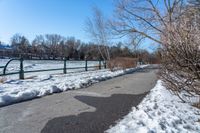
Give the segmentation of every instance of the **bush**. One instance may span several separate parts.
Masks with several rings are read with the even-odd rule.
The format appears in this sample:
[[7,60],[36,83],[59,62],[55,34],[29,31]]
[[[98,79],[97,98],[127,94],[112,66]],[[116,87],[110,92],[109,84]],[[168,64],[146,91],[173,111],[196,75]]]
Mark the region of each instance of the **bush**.
[[113,59],[111,59],[108,63],[108,68],[112,71],[120,69],[123,69],[124,70],[128,68],[132,68],[137,66],[137,59],[135,58],[121,57],[117,57]]
[[192,10],[187,10],[180,18],[177,22],[172,25],[170,25],[170,32],[166,34],[167,35],[161,37],[163,42],[165,42],[165,43],[162,47],[162,64],[161,77],[165,83],[167,88],[171,90],[176,94],[185,102],[189,99],[183,96],[180,92],[186,92],[188,96],[193,98],[194,96],[198,95],[199,97],[199,104],[200,102],[200,37],[200,22],[199,24],[200,18],[200,14],[196,14],[194,10],[190,9]]

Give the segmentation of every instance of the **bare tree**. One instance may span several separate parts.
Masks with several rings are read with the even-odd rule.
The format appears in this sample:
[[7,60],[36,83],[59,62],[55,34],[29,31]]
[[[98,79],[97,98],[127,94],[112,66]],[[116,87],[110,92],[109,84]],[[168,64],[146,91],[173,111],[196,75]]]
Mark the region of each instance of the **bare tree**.
[[28,52],[28,48],[30,44],[27,38],[24,36],[17,34],[15,34],[11,39],[11,45],[14,49],[14,50],[20,54],[21,55],[26,55]]
[[41,60],[41,58],[45,58],[45,54],[47,56],[48,51],[47,50],[45,44],[45,39],[43,35],[37,35],[33,41],[32,42],[32,54],[40,58]]
[[98,48],[101,55],[104,60],[110,60],[109,45],[110,34],[108,30],[108,24],[101,11],[97,8],[93,8],[93,13],[94,11],[93,17],[92,19],[88,19],[86,23],[86,30],[89,34],[91,38],[93,38],[94,41],[98,43],[99,47]]
[[[181,91],[184,90],[192,95],[194,93],[200,95],[200,89],[199,91],[200,81],[200,41],[199,43],[200,37],[200,25],[199,0],[194,0],[190,6],[183,0],[131,0],[120,0],[117,4],[115,13],[115,18],[110,24],[115,34],[124,36],[132,34],[136,36],[141,36],[148,39],[152,40],[158,44],[160,44],[162,49],[162,67],[161,76],[165,82],[168,88],[172,90],[177,94]],[[186,100],[183,97],[182,100]]]
[[162,41],[160,39],[160,34],[164,34],[165,36],[165,32],[164,29],[170,30],[170,23],[173,23],[177,17],[175,17],[177,14],[177,10],[182,10],[183,0],[162,0],[164,1],[156,0],[158,1],[150,0],[120,0],[117,4],[115,14],[115,18],[117,18],[110,22],[110,24],[115,34],[126,35],[134,34],[136,36],[141,36],[145,38],[147,38],[156,42],[162,45]]
[[47,45],[49,48],[50,49],[50,53],[53,57],[53,59],[57,58],[59,55],[59,46],[62,41],[66,39],[65,38],[59,35],[55,34],[46,34],[45,36],[46,40],[45,40]]

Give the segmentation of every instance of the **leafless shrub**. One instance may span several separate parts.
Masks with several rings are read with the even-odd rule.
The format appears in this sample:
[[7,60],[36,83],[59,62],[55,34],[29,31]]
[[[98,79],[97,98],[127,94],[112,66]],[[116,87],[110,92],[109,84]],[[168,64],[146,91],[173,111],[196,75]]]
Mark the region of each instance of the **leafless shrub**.
[[133,58],[121,57],[117,57],[113,59],[111,59],[108,63],[108,68],[112,71],[116,70],[117,69],[121,69],[126,70],[124,69],[136,67],[137,63],[137,59]]
[[193,98],[196,94],[200,96],[200,5],[200,0],[191,0],[193,4],[188,4],[188,1],[180,0],[165,0],[161,1],[147,0],[119,0],[116,9],[116,16],[114,20],[110,22],[110,24],[115,34],[118,34],[123,36],[133,34],[136,36],[138,35],[151,40],[161,45],[161,54],[162,59],[161,63],[162,65],[161,76],[167,87],[180,97],[183,101],[187,100],[178,93],[184,91]]
[[94,66],[95,70],[99,70],[99,64]]
[[[170,32],[164,36],[161,36],[163,42],[162,61],[162,69],[161,76],[167,87],[168,88],[174,91],[183,101],[187,101],[187,99],[181,95],[179,95],[180,93],[179,92],[183,91],[187,92],[188,96],[193,98],[196,94],[200,96],[200,27],[199,25],[200,15],[195,9],[190,7],[186,7],[185,11],[184,11],[179,19],[170,25]],[[199,102],[200,104],[200,100],[199,98]]]

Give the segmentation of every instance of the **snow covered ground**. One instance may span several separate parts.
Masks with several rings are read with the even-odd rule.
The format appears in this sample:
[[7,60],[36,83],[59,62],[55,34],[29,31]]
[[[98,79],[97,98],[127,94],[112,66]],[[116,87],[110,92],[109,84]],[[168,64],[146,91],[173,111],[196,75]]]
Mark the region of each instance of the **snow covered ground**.
[[192,106],[188,103],[182,103],[179,98],[171,93],[162,85],[162,81],[159,80],[156,86],[151,90],[150,94],[145,97],[143,101],[136,107],[133,107],[131,112],[121,120],[113,127],[106,131],[108,133],[200,133],[200,110]]
[[68,90],[77,89],[88,86],[94,83],[104,80],[128,73],[147,66],[148,65],[144,65],[139,67],[126,70],[127,71],[120,70],[112,72],[108,69],[93,71],[75,73],[61,74],[43,74],[36,76],[34,76],[25,80],[13,79],[10,77],[7,79],[2,83],[0,83],[0,106],[3,106],[18,102],[19,102],[35,98],[40,97],[54,93],[56,93]]
[[[64,63],[63,61],[47,60],[24,60],[23,65],[24,63],[24,71],[40,70],[43,69],[53,69],[62,68],[64,67]],[[13,60],[15,61],[10,62],[8,66],[6,71],[7,73],[14,72],[18,72],[20,68],[20,62],[17,60]],[[66,67],[68,68],[79,67],[85,67],[85,61],[67,61]],[[88,66],[98,66],[99,64],[99,62],[97,61],[88,61]],[[0,59],[0,66],[5,66],[9,59]],[[74,72],[82,70],[84,70],[84,68],[82,69],[68,69],[67,72]],[[61,70],[56,71],[48,72],[49,74],[58,73],[58,72],[60,73],[64,72]],[[30,76],[37,75],[37,73],[26,73],[25,76]],[[3,68],[0,68],[0,74],[4,73],[3,72]],[[38,74],[47,74],[47,72],[41,72]],[[94,69],[96,68],[92,68],[90,69]],[[16,77],[18,78],[18,74]],[[13,79],[13,74],[12,77]],[[102,64],[103,66],[103,63]]]

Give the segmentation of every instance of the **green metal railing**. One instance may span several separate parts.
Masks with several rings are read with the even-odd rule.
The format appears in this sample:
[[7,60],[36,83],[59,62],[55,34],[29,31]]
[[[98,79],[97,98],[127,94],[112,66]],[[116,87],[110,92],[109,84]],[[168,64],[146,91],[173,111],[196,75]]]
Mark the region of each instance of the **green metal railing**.
[[[85,71],[88,71],[88,68],[95,68],[98,66],[88,66],[88,61],[98,61],[96,60],[84,60],[85,61],[85,66],[83,67],[67,67],[67,60],[68,62],[67,58],[64,58],[64,60],[48,60],[51,61],[63,61],[64,63],[64,64],[63,68],[47,69],[34,70],[30,70],[24,71],[24,69],[23,65],[24,59],[22,58],[18,59],[11,59],[7,62],[5,66],[0,66],[0,68],[3,68],[3,74],[0,74],[0,76],[5,76],[10,75],[19,74],[19,79],[24,79],[24,74],[27,73],[42,72],[48,71],[52,71],[63,70],[63,73],[66,74],[68,69],[70,70],[71,68],[71,70],[74,69],[85,69]],[[20,62],[20,70],[18,72],[14,72],[6,73],[7,68],[10,63],[10,62],[15,61],[16,61],[16,60]],[[102,63],[103,61],[103,66],[106,70],[106,61],[99,60],[98,69],[102,69]],[[37,60],[42,61],[38,59],[33,59],[33,60]],[[69,60],[72,61],[78,61],[76,60]],[[82,60],[80,60],[80,61],[84,61]],[[31,60],[32,62],[32,59]]]

